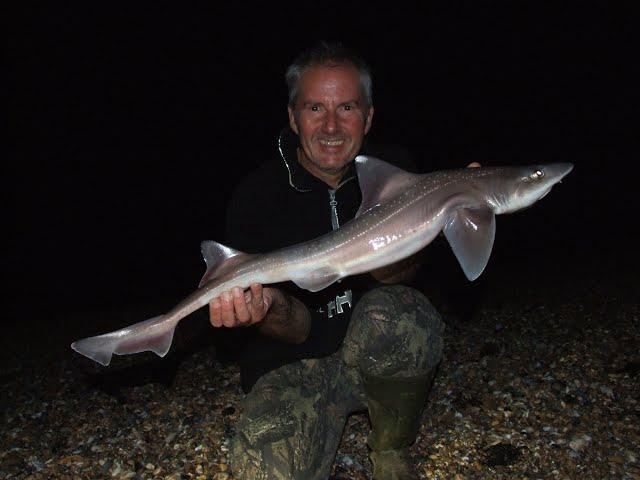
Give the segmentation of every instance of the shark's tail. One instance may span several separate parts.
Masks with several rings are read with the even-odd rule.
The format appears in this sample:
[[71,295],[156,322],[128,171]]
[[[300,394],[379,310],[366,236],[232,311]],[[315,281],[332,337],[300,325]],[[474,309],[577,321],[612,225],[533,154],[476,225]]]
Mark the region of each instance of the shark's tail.
[[161,315],[113,332],[76,341],[71,344],[71,348],[85,356],[105,366],[109,365],[113,354],[125,355],[147,351],[152,351],[161,357],[165,356],[171,345],[175,328],[177,322],[172,321]]

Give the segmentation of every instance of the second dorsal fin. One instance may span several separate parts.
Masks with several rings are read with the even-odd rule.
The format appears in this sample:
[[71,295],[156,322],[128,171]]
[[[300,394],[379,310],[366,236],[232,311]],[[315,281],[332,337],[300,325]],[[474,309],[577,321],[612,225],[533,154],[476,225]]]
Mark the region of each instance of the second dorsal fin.
[[207,268],[205,273],[200,281],[199,286],[203,285],[212,279],[218,276],[229,268],[243,262],[252,255],[236,250],[214,241],[203,241],[201,244],[201,252],[206,264]]

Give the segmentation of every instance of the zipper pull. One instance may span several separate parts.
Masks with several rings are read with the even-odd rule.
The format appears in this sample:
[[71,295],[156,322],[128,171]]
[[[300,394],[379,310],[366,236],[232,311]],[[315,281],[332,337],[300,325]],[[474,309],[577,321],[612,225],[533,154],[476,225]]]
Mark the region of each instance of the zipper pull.
[[329,197],[329,204],[331,208],[331,219],[332,229],[335,230],[339,228],[339,223],[337,209],[337,202],[335,198],[335,194],[336,190],[328,189]]

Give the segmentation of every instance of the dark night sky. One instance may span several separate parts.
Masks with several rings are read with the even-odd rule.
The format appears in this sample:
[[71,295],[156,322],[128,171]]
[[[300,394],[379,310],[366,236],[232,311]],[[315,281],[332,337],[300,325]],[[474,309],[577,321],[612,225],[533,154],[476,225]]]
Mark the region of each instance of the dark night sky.
[[[577,169],[548,197],[530,211],[499,219],[494,260],[504,262],[532,254],[542,262],[564,262],[565,269],[591,261],[628,263],[622,251],[638,256],[631,232],[635,182],[629,164],[638,161],[636,88],[628,76],[635,59],[631,47],[632,21],[628,12],[604,2],[517,2],[470,2],[430,2],[428,7],[351,10],[338,2],[306,2],[307,6],[270,3],[256,10],[243,1],[220,7],[194,7],[171,1],[125,5],[59,2],[45,6],[25,6],[9,14],[6,54],[8,134],[2,169],[5,222],[2,264],[7,302],[15,310],[70,312],[101,306],[118,307],[160,296],[173,304],[192,289],[202,275],[199,240],[219,238],[226,203],[232,185],[251,167],[275,154],[275,137],[287,119],[283,71],[299,50],[319,39],[341,39],[362,53],[373,67],[376,116],[371,136],[377,141],[408,147],[423,171],[462,166],[474,160],[487,164],[520,164],[557,161],[573,161]],[[449,267],[458,269],[452,254]]]

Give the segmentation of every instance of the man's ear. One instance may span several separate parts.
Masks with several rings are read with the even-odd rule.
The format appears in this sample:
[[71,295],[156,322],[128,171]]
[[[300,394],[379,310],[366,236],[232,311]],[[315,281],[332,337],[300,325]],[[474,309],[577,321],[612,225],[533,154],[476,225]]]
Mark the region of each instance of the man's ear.
[[365,126],[364,133],[367,134],[370,129],[372,124],[372,120],[374,112],[374,109],[372,105],[368,110],[365,120]]
[[299,131],[296,123],[295,114],[292,107],[288,106],[287,108],[289,120],[289,124],[292,131],[298,135],[299,135]]

